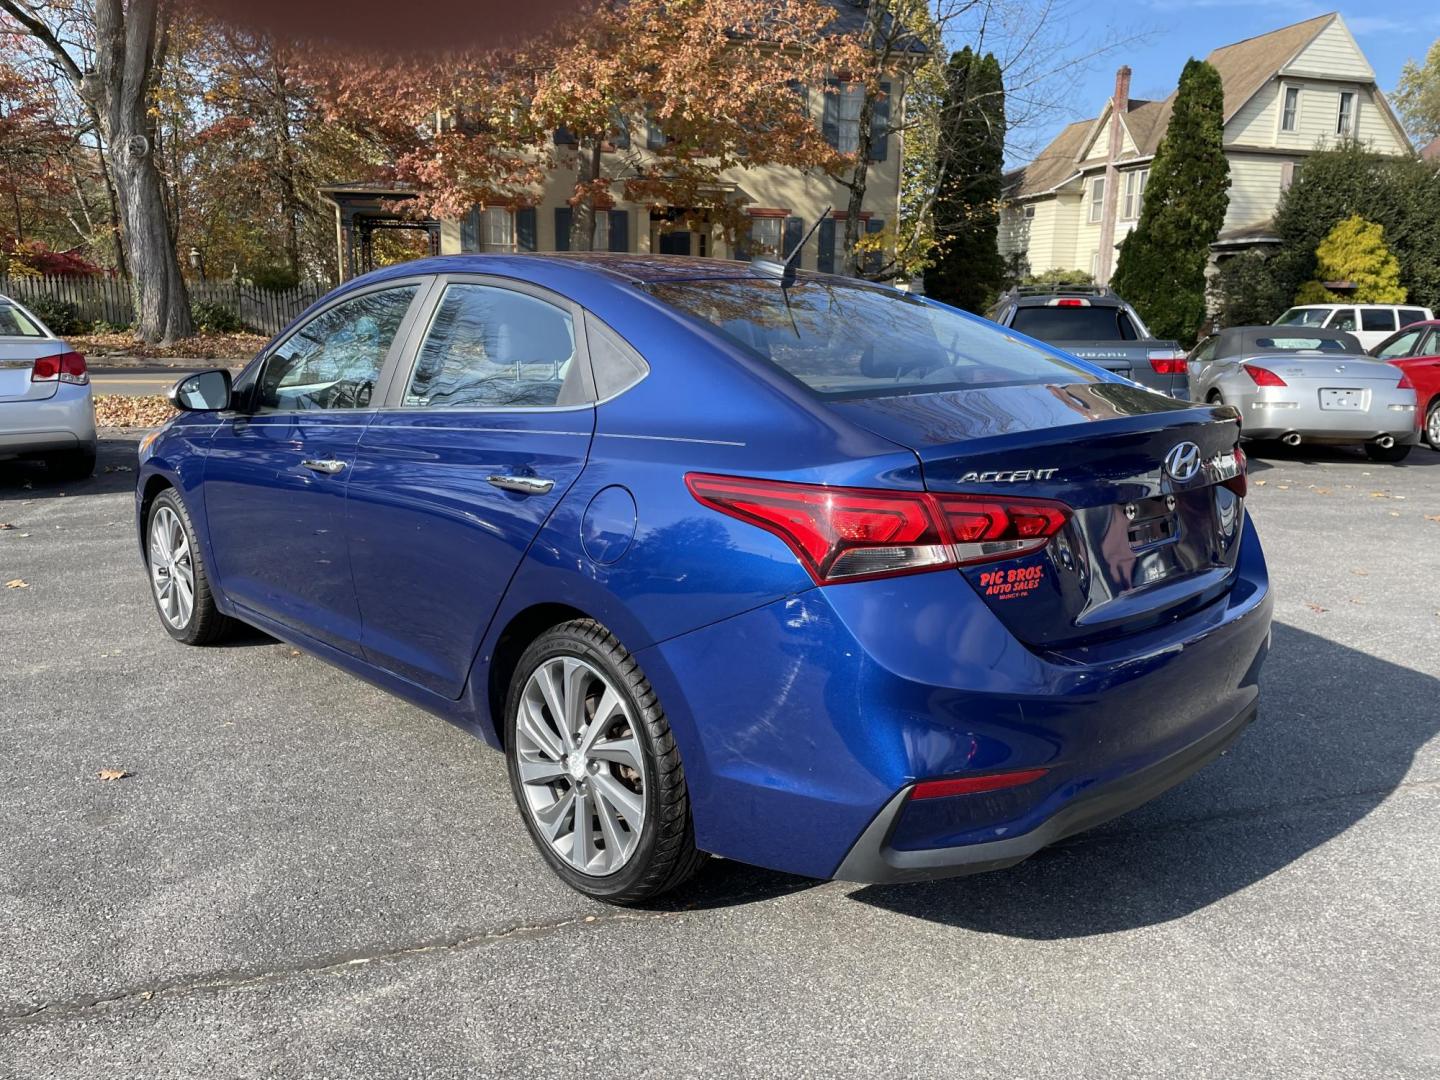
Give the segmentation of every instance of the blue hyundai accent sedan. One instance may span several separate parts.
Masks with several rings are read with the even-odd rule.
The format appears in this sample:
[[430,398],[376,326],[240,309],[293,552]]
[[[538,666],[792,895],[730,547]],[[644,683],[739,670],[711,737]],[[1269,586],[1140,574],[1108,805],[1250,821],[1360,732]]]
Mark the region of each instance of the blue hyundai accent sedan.
[[1272,614],[1264,557],[1244,507],[1246,477],[1233,410],[1174,401],[986,321],[882,287],[761,264],[595,254],[445,257],[391,267],[346,284],[311,308],[232,381],[224,371],[189,376],[171,392],[182,413],[142,443],[136,502],[143,555],[163,627],[184,644],[215,643],[239,621],[262,629],[467,728],[505,752],[516,803],[542,857],[572,887],[614,903],[638,903],[686,880],[707,853],[814,877],[890,883],[999,868],[1153,797],[1219,754],[1254,716]]

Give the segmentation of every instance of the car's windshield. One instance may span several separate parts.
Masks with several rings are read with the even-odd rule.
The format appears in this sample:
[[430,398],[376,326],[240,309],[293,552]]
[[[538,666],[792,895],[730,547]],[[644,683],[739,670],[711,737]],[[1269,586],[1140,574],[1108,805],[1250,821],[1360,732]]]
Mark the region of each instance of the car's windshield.
[[10,303],[0,302],[0,337],[47,337],[45,330],[25,312]]
[[1017,307],[1011,322],[1012,328],[1035,338],[1048,342],[1107,342],[1136,340],[1140,336],[1130,318],[1122,308],[1108,306],[1057,306]]
[[1277,337],[1259,337],[1254,340],[1255,348],[1267,351],[1284,352],[1294,352],[1317,351],[1329,353],[1346,353],[1355,351],[1342,339],[1330,337],[1275,336]]
[[648,288],[656,298],[713,326],[731,341],[796,378],[814,392],[831,397],[863,397],[1016,384],[1093,382],[1099,377],[1086,368],[1065,361],[986,322],[891,291],[825,281],[801,281],[784,290],[778,280],[707,280],[657,282]]
[[1316,308],[1298,307],[1289,309],[1275,321],[1274,325],[1297,325],[1318,326],[1322,324],[1331,309],[1325,308]]

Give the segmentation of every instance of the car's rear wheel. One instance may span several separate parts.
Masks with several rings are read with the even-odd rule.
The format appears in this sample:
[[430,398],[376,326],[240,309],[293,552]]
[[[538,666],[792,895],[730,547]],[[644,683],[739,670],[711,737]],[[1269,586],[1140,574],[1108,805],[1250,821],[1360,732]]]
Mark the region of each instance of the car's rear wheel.
[[171,488],[154,497],[148,512],[146,531],[146,555],[154,600],[164,628],[175,640],[192,645],[210,644],[223,638],[233,627],[233,621],[219,611],[214,602],[206,569],[196,541],[193,527],[183,503]]
[[96,465],[96,452],[92,449],[87,450],[71,451],[46,456],[45,463],[47,471],[53,479],[60,481],[79,481],[90,477],[94,472]]
[[1424,429],[1426,438],[1432,448],[1440,451],[1440,397],[1437,397],[1431,404],[1427,412]]
[[614,636],[596,622],[582,618],[546,630],[523,654],[512,679],[506,707],[506,746],[511,787],[533,840],[550,867],[576,890],[613,904],[636,904],[675,887],[691,877],[705,857],[696,849],[684,771],[665,714],[641,668]]
[[1365,443],[1364,450],[1369,460],[1380,463],[1396,463],[1405,459],[1411,451],[1411,446],[1397,444],[1386,447],[1376,442]]

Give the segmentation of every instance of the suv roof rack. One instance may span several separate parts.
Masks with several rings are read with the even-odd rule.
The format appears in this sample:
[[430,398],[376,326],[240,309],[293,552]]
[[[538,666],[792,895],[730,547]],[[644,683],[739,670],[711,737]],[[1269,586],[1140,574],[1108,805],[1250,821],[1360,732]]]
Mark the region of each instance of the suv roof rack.
[[1049,295],[1114,296],[1109,286],[1101,285],[1069,284],[1035,284],[1033,285],[1019,285],[1012,288],[1008,294],[1019,297]]

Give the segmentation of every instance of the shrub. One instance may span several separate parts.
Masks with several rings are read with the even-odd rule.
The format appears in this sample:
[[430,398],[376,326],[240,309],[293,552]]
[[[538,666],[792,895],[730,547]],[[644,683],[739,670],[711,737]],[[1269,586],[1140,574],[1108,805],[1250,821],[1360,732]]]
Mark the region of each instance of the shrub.
[[1022,279],[1021,284],[1028,285],[1094,285],[1094,280],[1092,275],[1084,271],[1055,268],[1051,268],[1040,273],[1027,275]]
[[1219,327],[1268,325],[1290,306],[1290,299],[1277,275],[1273,259],[1259,251],[1251,250],[1222,261],[1211,284]]
[[197,330],[203,333],[216,333],[225,334],[244,331],[244,326],[236,312],[227,305],[214,301],[199,300],[191,303],[192,318]]
[[259,289],[282,292],[294,289],[299,285],[300,279],[297,272],[285,266],[268,265],[254,268],[247,274],[252,284]]
[[74,303],[47,296],[42,296],[24,304],[31,310],[59,337],[83,333],[85,328],[79,309]]
[[[1316,249],[1316,279],[1305,282],[1296,294],[1296,303],[1317,303],[1353,301],[1359,303],[1404,303],[1407,299],[1407,291],[1400,283],[1400,265],[1385,243],[1383,226],[1367,221],[1357,213],[1338,222]],[[1353,292],[1347,296],[1331,292],[1325,285],[1325,281],[1346,281],[1354,284]]]

